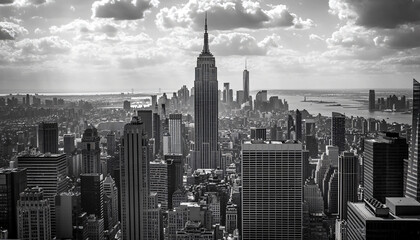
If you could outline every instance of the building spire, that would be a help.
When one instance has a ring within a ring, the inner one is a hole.
[[[210,53],[208,42],[207,23],[207,10],[205,13],[205,26],[204,41],[203,51],[201,52],[206,53]]]
[[[245,57],[245,70],[247,70],[247,59]]]

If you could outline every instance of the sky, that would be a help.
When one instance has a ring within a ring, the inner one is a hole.
[[[420,0],[207,0],[0,0],[0,93],[19,92],[117,92],[121,91],[152,92],[163,90],[178,90],[182,85],[193,86],[196,62],[203,45],[204,16],[207,11],[210,49],[215,56],[220,89],[224,82],[229,82],[234,90],[242,90],[242,74],[246,60],[250,74],[250,90],[273,89],[303,89],[410,88],[414,77],[420,79]]]

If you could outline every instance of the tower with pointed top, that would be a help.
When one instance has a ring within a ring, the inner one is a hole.
[[[245,60],[245,68],[243,72],[243,88],[244,96],[243,101],[244,103],[249,101],[249,71],[247,69],[247,60]]]
[[[205,21],[204,44],[203,49],[197,59],[197,65],[195,69],[194,94],[194,98],[195,102],[194,106],[195,120],[195,147],[193,154],[192,169],[209,168],[213,169],[217,167],[219,157],[218,144],[218,92],[217,69],[215,63],[215,59],[209,48],[207,28],[207,12],[206,14]]]

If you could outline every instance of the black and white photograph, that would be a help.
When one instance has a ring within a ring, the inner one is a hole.
[[[0,0],[0,239],[39,240],[398,240],[420,240],[420,0]]]

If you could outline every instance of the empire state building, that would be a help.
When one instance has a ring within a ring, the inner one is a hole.
[[[203,49],[197,59],[197,66],[195,69],[195,77],[194,86],[195,92],[194,96],[195,104],[195,148],[193,154],[192,165],[193,169],[217,169],[220,156],[218,149],[218,92],[217,69],[215,63],[215,58],[209,49],[207,27],[207,15],[206,13],[205,22],[204,44]]]

